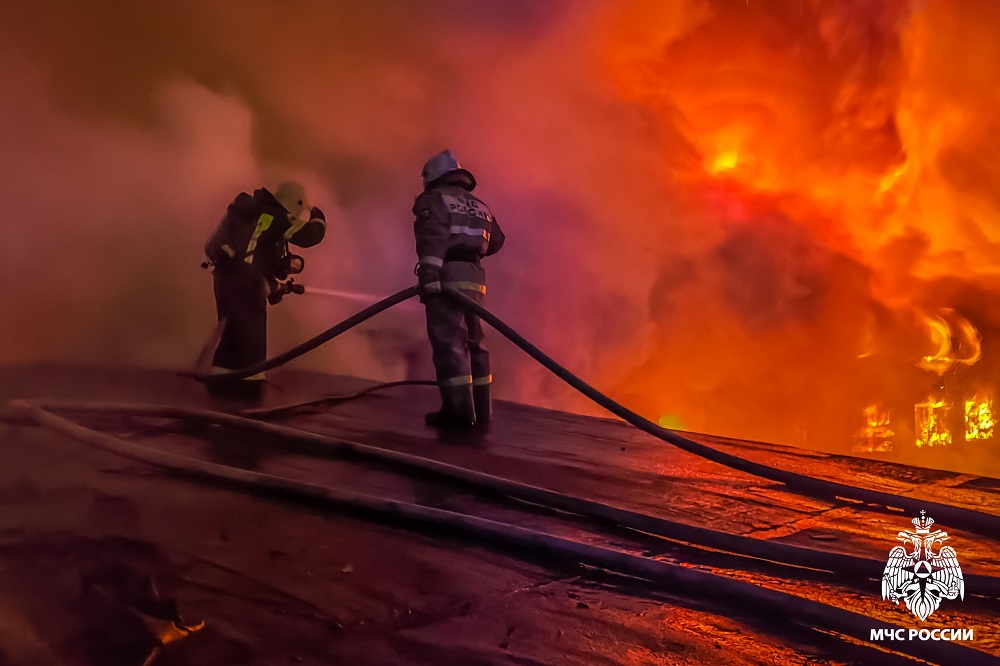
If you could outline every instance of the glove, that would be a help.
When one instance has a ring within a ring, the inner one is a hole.
[[[442,289],[441,282],[441,268],[430,265],[420,264],[417,268],[417,275],[421,293],[421,303],[426,295],[440,294]]]
[[[269,280],[267,301],[271,306],[279,304],[282,300],[286,292],[284,290],[281,283],[274,280]]]
[[[301,273],[304,267],[304,259],[300,256],[292,254],[287,254],[283,260],[283,268],[286,275],[295,275]]]
[[[325,221],[326,219],[324,214],[320,208],[316,207],[312,207],[310,213],[310,219],[315,219],[317,218]]]

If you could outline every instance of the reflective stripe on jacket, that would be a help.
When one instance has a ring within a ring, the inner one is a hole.
[[[450,250],[463,252],[474,257],[488,256],[499,251],[504,241],[504,235],[488,206],[481,200],[459,185],[443,184],[427,190],[418,197],[413,208],[415,217],[414,229],[418,259],[421,264],[442,267]]]
[[[266,276],[271,277],[287,252],[287,242],[306,248],[317,244],[325,237],[326,221],[318,218],[302,220],[291,214],[280,204],[268,190],[262,188],[255,191],[253,195],[242,193],[230,204],[225,215],[205,247],[206,256],[214,262],[241,261],[256,267]]]

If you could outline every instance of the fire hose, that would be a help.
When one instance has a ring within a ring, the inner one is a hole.
[[[362,310],[320,334],[281,354],[250,367],[219,374],[195,373],[181,373],[185,376],[190,376],[205,383],[219,383],[247,378],[285,364],[311,351],[380,313],[418,294],[418,286],[413,286],[402,290]]]
[[[30,409],[73,413],[120,416],[130,418],[161,418],[200,422],[210,426],[222,426],[262,434],[273,440],[280,440],[294,452],[332,457],[358,458],[467,487],[562,511],[631,530],[740,556],[841,575],[852,574],[873,577],[884,567],[883,562],[846,554],[742,536],[678,522],[555,491],[424,457],[221,412],[187,408],[45,401],[30,403]],[[1000,578],[967,573],[964,580],[981,595],[1000,598]],[[390,385],[376,385],[346,398],[350,399]],[[251,410],[243,415],[272,415],[272,410]],[[22,413],[28,402],[14,405]],[[37,421],[37,410],[28,414]],[[392,385],[404,385],[412,382],[399,382]]]
[[[359,391],[344,395],[327,395],[316,399],[273,407],[244,409],[240,412],[245,416],[255,418],[264,418],[281,415],[288,412],[304,408],[313,408],[325,405],[342,403],[358,399],[365,396],[388,389],[401,386],[438,386],[437,382],[432,380],[402,380],[375,384]],[[250,423],[260,423],[254,421]]]
[[[898,509],[914,516],[924,509],[932,514],[938,522],[977,534],[994,537],[1000,534],[1000,516],[960,507],[873,490],[821,479],[751,461],[716,449],[659,426],[610,398],[561,365],[480,304],[456,290],[446,289],[443,294],[485,321],[531,357],[569,385],[600,406],[635,427],[661,440],[692,454],[754,476],[783,484],[791,492],[816,499],[853,502],[860,508],[885,510]],[[419,288],[412,285],[366,308],[313,338],[273,358],[250,367],[216,375],[192,373],[185,373],[205,383],[238,380],[282,365],[314,349],[376,315],[416,295]]]
[[[324,486],[201,460],[125,441],[72,422],[51,412],[45,408],[88,409],[79,405],[39,404],[14,400],[10,406],[38,423],[103,450],[179,473],[312,504],[400,523],[410,529],[446,530],[448,534],[488,542],[523,556],[548,558],[567,564],[584,565],[649,581],[668,593],[680,591],[746,608],[765,606],[778,617],[785,617],[796,623],[818,628],[824,632],[864,641],[872,630],[904,631],[894,625],[847,610],[739,580],[601,546],[577,541],[486,518],[395,500],[344,491]],[[975,649],[951,642],[901,642],[879,642],[886,648],[918,659],[923,663],[955,664],[996,663],[996,659]],[[117,406],[127,413],[178,413],[190,410]],[[887,655],[877,648],[862,645],[870,657]]]

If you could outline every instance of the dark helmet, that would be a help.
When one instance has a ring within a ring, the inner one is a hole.
[[[473,189],[476,184],[475,178],[468,170],[464,169],[450,151],[446,149],[440,153],[430,158],[425,164],[422,170],[421,176],[425,187],[442,177],[448,174],[455,173],[460,173],[465,175],[470,179]]]

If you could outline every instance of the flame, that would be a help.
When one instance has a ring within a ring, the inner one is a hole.
[[[941,378],[946,386],[958,375],[985,385],[998,371],[991,353],[1000,321],[992,306],[1000,297],[1000,199],[997,195],[1000,103],[994,84],[1000,73],[1000,4],[979,0],[887,0],[883,2],[710,3],[622,1],[620,36],[610,42],[612,82],[652,126],[649,141],[663,152],[660,179],[686,195],[658,245],[649,244],[657,262],[650,301],[662,315],[652,321],[649,334],[626,351],[630,372],[624,378],[616,357],[608,371],[644,412],[662,414],[664,403],[682,409],[692,429],[805,444],[786,417],[790,405],[805,421],[813,443],[841,426],[830,414],[865,414],[855,438],[858,447],[874,449],[881,427],[910,436],[909,410],[888,417],[866,402],[876,398],[892,405],[917,382]],[[949,393],[915,404],[915,440],[921,448],[963,440],[959,418],[967,398]],[[683,245],[673,242],[680,227],[687,233]],[[727,405],[718,411],[703,407],[711,402]],[[950,407],[955,424],[944,423]]]
[[[733,126],[720,131],[707,137],[703,149],[705,153],[704,167],[706,172],[713,176],[728,178],[734,177],[733,172],[744,165],[746,154],[746,141],[743,136],[743,129],[738,126]]]
[[[879,185],[879,194],[884,195],[892,191],[906,174],[910,169],[910,163],[906,162],[881,178]]]
[[[895,433],[891,427],[889,414],[878,402],[864,408],[865,425],[855,433],[853,451],[862,453],[885,452],[892,452]]]
[[[959,323],[959,329],[961,333],[961,342],[966,351],[966,355],[962,358],[957,359],[957,362],[968,366],[972,366],[982,358],[982,336],[972,323],[967,320],[963,319]]]
[[[707,168],[710,173],[714,174],[718,174],[736,169],[739,162],[739,153],[736,149],[720,153],[710,161]]]
[[[946,446],[952,443],[952,435],[946,423],[946,418],[949,408],[944,399],[931,396],[915,406],[916,437],[916,447],[923,448]]]
[[[971,400],[966,401],[965,405],[966,441],[971,441],[989,439],[993,437],[996,423],[994,417],[992,399],[977,396]]]
[[[924,356],[916,365],[921,368],[942,375],[957,363],[967,366],[972,366],[982,358],[982,341],[980,333],[972,323],[951,309],[942,309],[939,315],[923,315],[924,322],[928,328],[932,346],[937,349],[933,354]],[[952,320],[955,324],[954,330],[945,317]]]
[[[940,447],[953,444],[953,437],[946,420],[953,406],[945,398],[932,396],[914,406],[914,413],[917,439],[915,443],[918,448]],[[873,403],[863,409],[865,425],[854,433],[853,452],[861,453],[892,452],[895,433],[892,429],[889,412],[879,403]],[[992,398],[978,394],[964,402],[965,441],[989,440],[994,437],[996,424]]]
[[[875,352],[876,342],[876,325],[872,314],[868,313],[860,334],[860,350],[856,358],[861,359],[872,357]]]
[[[951,331],[946,321],[940,317],[934,316],[925,316],[925,322],[929,330],[932,344],[938,349],[934,354],[925,356],[917,363],[918,367],[941,375],[954,364],[954,359],[949,357],[952,346],[952,340]]]

